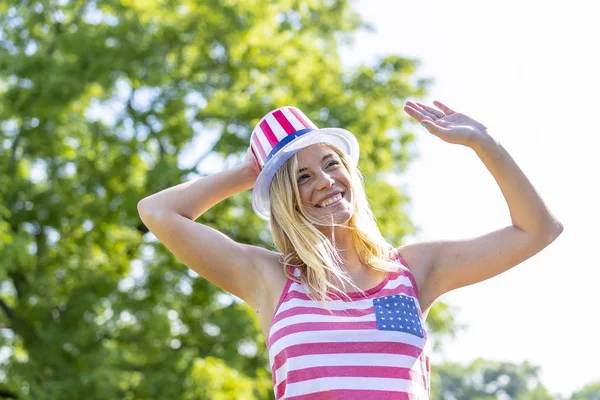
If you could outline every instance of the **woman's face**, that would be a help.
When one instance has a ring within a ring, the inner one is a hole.
[[[343,224],[350,220],[354,210],[351,189],[351,176],[344,166],[338,154],[326,144],[315,144],[302,149],[297,153],[298,165],[298,172],[296,176],[300,197],[306,212],[319,220],[328,221],[338,224]]]

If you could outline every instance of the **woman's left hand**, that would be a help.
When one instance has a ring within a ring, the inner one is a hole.
[[[439,101],[432,102],[438,109],[426,105],[421,103],[414,103],[407,100],[404,110],[413,118],[421,123],[429,132],[450,143],[463,145],[471,147],[480,139],[487,134],[486,127],[482,124],[464,114],[454,111]]]

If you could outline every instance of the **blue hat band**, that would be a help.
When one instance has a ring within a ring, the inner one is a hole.
[[[315,129],[311,128],[307,128],[295,132],[288,135],[279,141],[276,146],[274,146],[264,163],[265,166],[271,158],[277,153],[286,145],[291,142],[298,137],[315,130]]]

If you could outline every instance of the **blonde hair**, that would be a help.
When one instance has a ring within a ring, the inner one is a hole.
[[[359,292],[365,294],[354,283],[348,273],[342,266],[342,259],[335,245],[335,239],[332,234],[333,241],[323,234],[315,225],[330,226],[333,232],[335,226],[344,226],[352,231],[352,244],[356,249],[362,263],[373,269],[381,271],[393,271],[393,267],[386,263],[393,248],[382,236],[367,199],[364,188],[364,175],[352,165],[345,154],[334,146],[327,145],[339,156],[343,165],[351,176],[351,197],[354,204],[354,212],[346,225],[338,225],[330,221],[319,221],[305,211],[300,196],[296,177],[298,166],[297,153],[288,159],[277,172],[270,187],[271,228],[275,244],[281,253],[286,276],[301,283],[307,290],[308,296],[328,309],[326,301],[333,300],[327,291],[335,291],[349,299],[345,292],[333,282],[347,282]],[[301,273],[299,279],[290,276],[288,265],[298,267]]]

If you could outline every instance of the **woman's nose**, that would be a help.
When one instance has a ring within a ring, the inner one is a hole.
[[[319,174],[318,175],[318,188],[321,189],[325,189],[329,188],[333,185],[335,181],[334,180],[329,174],[323,172]]]

